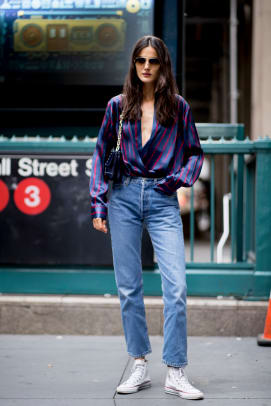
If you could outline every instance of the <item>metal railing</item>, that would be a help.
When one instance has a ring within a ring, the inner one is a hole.
[[[242,290],[241,285],[246,285],[246,296],[257,296],[257,292],[263,291],[267,294],[271,284],[271,215],[271,182],[270,178],[271,160],[271,139],[267,137],[252,141],[244,137],[244,127],[240,125],[227,125],[197,124],[205,159],[209,162],[210,172],[209,210],[210,222],[208,247],[210,251],[210,261],[194,261],[195,231],[194,194],[193,187],[190,194],[190,208],[190,257],[187,266],[192,275],[197,269],[198,277],[202,273],[209,274],[209,281],[212,285],[212,276],[217,272],[228,274],[229,278],[224,280],[225,285],[220,290],[226,292],[237,290]],[[227,215],[223,209],[223,197],[227,198],[229,203],[228,223],[230,256],[225,263],[215,257],[215,249],[223,235],[224,229],[223,215]],[[235,282],[235,288],[229,286],[231,277]],[[222,193],[221,183],[228,186]]]
[[[199,134],[206,161],[210,163],[209,190],[209,211],[210,223],[209,238],[210,260],[195,262],[194,257],[195,235],[195,211],[190,209],[190,260],[187,265],[188,294],[193,295],[199,295],[214,296],[219,294],[250,298],[259,298],[268,297],[271,283],[271,180],[270,176],[271,164],[271,140],[267,138],[254,141],[244,138],[244,125],[210,124],[197,124]],[[64,131],[57,130],[57,138],[55,133],[48,133],[49,137],[43,133],[41,138],[37,133],[24,131],[24,137],[17,137],[15,131],[6,136],[4,132],[0,135],[0,151],[5,154],[20,154],[24,153],[35,154],[65,155],[70,153],[77,154],[89,155],[93,152],[95,145],[93,138],[95,132],[93,128],[77,138],[77,133],[71,134],[66,139]],[[108,293],[116,293],[114,278],[110,269],[105,272],[92,270],[88,272],[77,268],[75,271],[77,279],[77,289],[75,292],[72,272],[59,271],[59,277],[63,277],[65,281],[64,285],[60,284],[56,287],[51,285],[53,283],[48,274],[48,286],[43,293],[57,292],[70,293],[80,293],[101,294],[105,288]],[[230,260],[226,263],[222,263],[215,260],[215,247],[223,232],[223,224],[221,220],[223,213],[223,198],[224,194],[230,194],[229,228],[230,236]],[[160,276],[155,272],[143,272],[145,293],[151,295],[161,295],[161,285]],[[13,284],[19,284],[23,275],[22,269],[17,273],[12,275]],[[36,278],[32,268],[31,277],[38,285],[41,275],[41,270],[37,270]],[[194,208],[194,186],[190,195],[190,206]],[[223,192],[220,186],[226,181],[228,185]],[[3,270],[3,278],[11,274]],[[9,291],[11,285],[7,281],[6,286]],[[33,289],[29,291],[40,292],[39,288]],[[82,287],[78,281],[82,277]],[[102,284],[97,284],[97,280],[102,280]],[[47,274],[43,276],[47,282]],[[59,286],[67,286],[61,290]],[[90,278],[87,284],[85,278]]]
[[[230,221],[231,263],[251,261],[255,256],[255,241],[256,223],[255,203],[256,189],[261,194],[260,187],[262,182],[267,180],[269,167],[262,163],[262,154],[271,156],[271,141],[269,138],[252,141],[247,138],[244,140],[244,128],[240,125],[221,125],[220,130],[225,132],[218,137],[217,125],[208,125],[208,136],[206,137],[203,130],[206,128],[199,124],[198,128],[201,140],[201,144],[205,154],[205,158],[210,162],[210,262],[214,262],[215,240],[215,236],[216,224],[215,219],[216,209],[223,215],[223,196],[219,199],[215,199],[215,192],[216,184],[218,181],[229,184],[229,188],[224,195],[229,194],[230,200]],[[194,259],[193,255],[195,218],[193,208],[190,212],[190,240],[191,254],[190,259],[192,263]],[[216,168],[215,159],[228,157],[225,166],[227,173],[222,173],[221,167],[219,177],[216,182],[215,177]],[[256,175],[265,177],[260,182],[260,184],[256,184]],[[191,208],[194,207],[194,194],[191,192]],[[218,203],[219,207],[215,208]],[[256,174],[256,171],[261,173]],[[215,136],[211,133],[214,132]]]
[[[243,192],[245,180],[244,171],[246,168],[244,156],[250,156],[253,161],[255,158],[254,147],[254,143],[248,139],[244,140],[244,125],[206,124],[198,124],[197,126],[205,156],[205,160],[209,165],[209,175],[210,193],[209,197],[210,235],[210,262],[214,262],[215,253],[216,229],[216,212],[218,211],[220,216],[227,214],[224,211],[223,196],[227,195],[230,202],[230,224],[224,225],[230,229],[231,252],[231,262],[241,261],[242,256],[241,241],[243,237],[242,229],[243,225],[243,209],[247,212],[248,206],[243,206]],[[194,263],[195,227],[194,198],[194,188],[192,186],[190,196],[190,261]],[[216,197],[216,182],[228,184],[229,188]],[[223,161],[223,168],[220,164],[217,180],[215,179],[216,167],[216,161],[218,164]]]

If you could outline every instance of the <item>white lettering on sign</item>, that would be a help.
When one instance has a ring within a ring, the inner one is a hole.
[[[10,176],[11,174],[11,159],[6,157],[3,157],[0,161],[0,176]]]
[[[78,170],[77,172],[78,165],[77,160],[73,159],[69,162],[63,162],[59,163],[55,162],[41,162],[35,158],[33,159],[28,157],[24,157],[18,160],[18,174],[23,177],[36,176],[44,176],[46,175],[50,177],[60,176],[65,177],[69,176],[78,177]]]
[[[63,162],[59,164],[59,172],[60,176],[65,177],[69,176],[70,174],[70,166],[67,162]]]
[[[27,196],[24,200],[25,204],[29,207],[36,207],[40,205],[40,190],[37,186],[33,185],[26,186],[25,193]]]
[[[86,168],[85,173],[89,178],[91,174],[92,162],[92,158],[89,158],[86,162],[86,166],[87,170]]]

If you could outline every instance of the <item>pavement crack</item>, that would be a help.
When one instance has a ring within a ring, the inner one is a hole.
[[[122,380],[126,370],[129,364],[130,360],[129,356],[125,366],[122,374],[118,382],[117,387],[121,382]],[[114,400],[117,394],[117,391],[115,390],[113,397]],[[114,402],[115,404],[115,399]]]

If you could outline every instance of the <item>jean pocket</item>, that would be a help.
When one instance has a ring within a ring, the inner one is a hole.
[[[154,190],[154,202],[156,202],[159,206],[160,204],[163,206],[175,206],[177,207],[179,205],[178,200],[177,193],[176,191],[174,192],[170,195],[167,194],[162,192],[158,192],[157,190]]]
[[[177,198],[177,191],[175,191],[171,194],[170,195],[163,192],[160,192],[156,191],[158,194],[166,199],[173,199]]]
[[[123,187],[123,183],[113,183],[112,188],[114,190],[121,189]]]
[[[165,195],[168,196],[169,198],[173,198],[173,199],[177,198],[177,192],[176,191],[174,192],[170,195]]]

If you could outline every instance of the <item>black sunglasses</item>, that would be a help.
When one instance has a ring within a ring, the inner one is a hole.
[[[150,59],[143,57],[139,57],[135,58],[134,62],[139,64],[141,65],[145,65],[146,61],[148,60],[150,65],[159,65],[160,63],[159,59],[157,58],[148,58]]]

